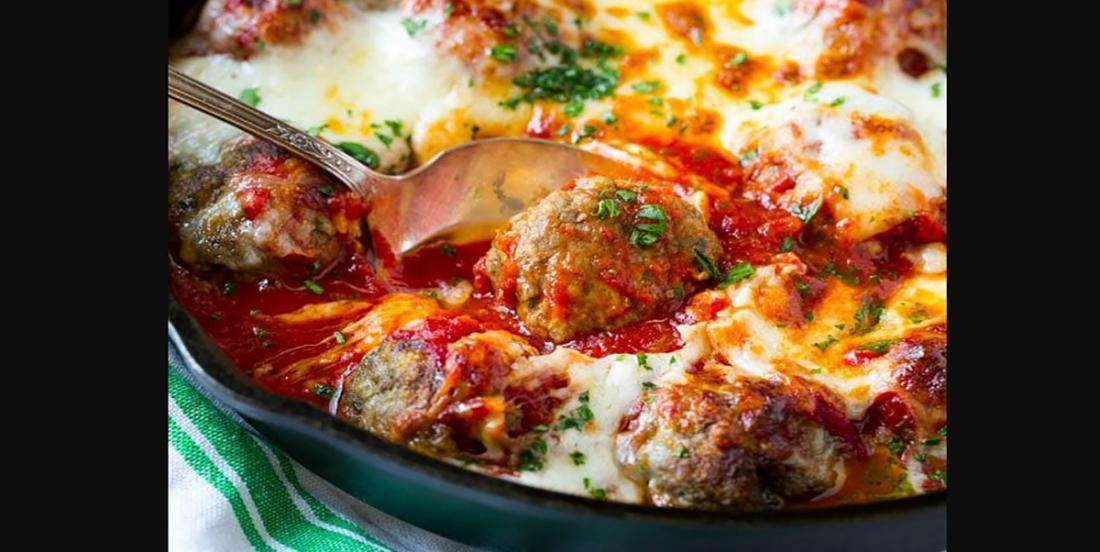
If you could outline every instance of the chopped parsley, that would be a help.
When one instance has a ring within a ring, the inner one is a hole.
[[[246,88],[239,94],[239,100],[252,107],[256,107],[260,103],[261,99],[258,92],[258,88]]]
[[[880,299],[872,295],[868,295],[863,297],[859,308],[854,316],[856,322],[853,326],[851,332],[857,335],[862,335],[870,332],[880,321],[883,311],[883,305]]]
[[[843,104],[846,100],[847,99],[843,96],[839,96],[833,100],[829,103],[829,106],[834,107],[838,107]]]
[[[718,280],[722,279],[722,274],[714,264],[699,247],[693,249],[694,257],[696,261],[705,272],[712,278]]]
[[[640,367],[646,370],[652,370],[652,367],[648,365],[647,360],[647,355],[643,353],[638,353],[635,355],[639,367]]]
[[[579,451],[575,451],[570,454],[570,458],[571,458],[575,466],[584,465],[586,459],[584,453]]]
[[[914,459],[918,461],[920,463],[925,463],[927,460],[927,455],[923,453],[917,453],[915,454],[914,455]]]
[[[340,150],[372,169],[377,169],[380,164],[380,159],[377,153],[363,145],[355,142],[340,142],[335,145]]]
[[[644,11],[639,11],[635,13],[636,16],[644,21],[648,21],[652,15],[648,12]]]
[[[900,456],[904,452],[907,447],[906,443],[896,436],[893,436],[886,444],[886,446],[889,451],[896,456]]]
[[[544,466],[544,457],[547,450],[547,444],[541,439],[536,439],[529,448],[520,453],[520,462],[517,468],[521,471],[541,471]]]
[[[334,340],[338,345],[342,345],[346,343],[346,338],[342,332],[338,331],[334,331],[333,336]]]
[[[659,97],[652,97],[647,100],[649,104],[657,106],[663,105],[663,99]]]
[[[778,251],[781,252],[788,252],[794,249],[795,243],[791,236],[786,236],[780,243]]]
[[[375,136],[385,145],[388,150],[393,141],[393,137],[384,134],[380,132],[374,132]]]
[[[822,81],[815,81],[806,91],[803,96],[804,101],[817,102],[816,94],[822,89],[823,85]]]
[[[826,340],[821,342],[811,344],[818,349],[823,352],[830,346],[838,341],[832,334],[829,334]]]
[[[657,91],[661,86],[661,82],[657,80],[650,81],[645,81],[633,84],[632,89],[640,93],[651,93]]]
[[[556,21],[548,17],[544,17],[543,22],[544,27],[549,35],[555,37],[558,35],[558,25]]]
[[[332,387],[325,384],[316,384],[313,389],[313,393],[318,396],[324,398],[331,398],[335,393],[335,389]]]
[[[328,127],[327,122],[326,124],[322,124],[311,128],[307,130],[307,134],[312,137],[316,137]]]
[[[445,243],[440,246],[441,253],[447,256],[452,256],[456,255],[456,251],[454,247],[449,243]]]
[[[742,261],[735,264],[729,271],[723,280],[716,286],[720,289],[724,289],[736,282],[749,277],[754,273],[755,269],[748,261]]]
[[[548,447],[545,441],[540,438],[535,440],[531,445],[530,449],[540,454],[544,455],[548,452]]]
[[[314,294],[319,295],[324,294],[324,289],[320,286],[311,280],[304,280],[303,283],[304,287]]]
[[[584,106],[582,102],[578,101],[574,101],[565,105],[563,112],[567,117],[574,117],[580,114],[583,110]]]
[[[494,59],[506,63],[512,63],[517,57],[517,51],[514,46],[505,44],[500,44],[490,47],[490,56]]]
[[[706,255],[706,254],[697,247],[693,249],[693,254],[696,261],[705,272],[712,278],[719,281],[718,288],[723,289],[736,282],[749,277],[753,274],[755,270],[751,263],[743,261],[736,263],[724,276],[718,268]]]
[[[642,383],[642,387],[647,390],[652,390],[657,388],[656,384],[647,381]]]
[[[632,191],[626,190],[617,190],[613,193],[621,200],[626,203],[632,202],[637,198],[637,193]]]
[[[726,68],[730,68],[742,65],[747,61],[747,55],[743,52],[739,52],[730,58],[725,64]]]
[[[533,426],[530,431],[538,433],[544,433],[549,431],[549,427],[544,424],[538,424]]]
[[[751,98],[748,102],[750,106],[753,110],[758,110],[762,108],[764,104],[761,102],[757,100],[751,100]]]
[[[410,18],[404,18],[401,22],[407,33],[411,37],[421,30],[427,25],[428,21],[424,20],[417,21]]]
[[[227,282],[223,284],[221,291],[223,295],[231,295],[236,291],[236,287],[235,283],[231,282]]]
[[[660,206],[652,204],[645,204],[637,211],[637,216],[640,217],[663,222],[667,221],[667,217],[663,210]]]
[[[618,119],[614,113],[609,111],[605,113],[602,117],[602,121],[606,124],[610,125],[615,123]]]
[[[334,194],[332,187],[327,185],[322,185],[317,188],[318,192],[322,195],[326,197],[332,197]]]
[[[601,488],[593,488],[589,489],[589,493],[594,499],[601,500],[606,500],[606,491]]]
[[[934,446],[938,445],[941,441],[941,439],[937,438],[928,438],[923,441],[924,446]]]
[[[689,456],[689,451],[685,446],[681,446],[681,447],[677,454],[679,458],[688,458]]]
[[[892,340],[885,340],[868,342],[860,345],[856,349],[870,351],[877,354],[885,353],[891,347],[899,340],[894,339]]]
[[[788,209],[792,214],[801,220],[804,224],[808,224],[811,219],[817,214],[823,202],[822,198],[819,197],[808,205],[809,206],[804,207],[799,204],[794,204]]]
[[[255,337],[264,337],[267,333],[266,329],[259,326],[252,326],[251,331]]]
[[[595,69],[577,65],[578,52],[556,40],[540,45],[533,37],[528,44],[528,50],[542,59],[542,49],[559,56],[559,65],[533,69],[512,79],[513,84],[526,91],[499,104],[506,108],[513,109],[520,103],[533,103],[538,100],[545,99],[561,103],[598,99],[612,95],[620,77],[618,70],[606,64],[607,59],[622,56],[623,48],[586,38],[579,56],[583,58],[593,58],[597,61]],[[535,31],[534,27],[528,20],[528,25]]]
[[[685,64],[687,59],[686,54],[680,53],[675,59],[676,63],[681,64],[681,65]]]
[[[587,399],[581,403],[582,404],[567,414],[559,416],[558,422],[554,427],[555,430],[561,430],[574,429],[581,430],[587,423],[593,419],[593,413],[587,404],[583,404]]]
[[[937,98],[941,96],[942,92],[942,82],[937,82],[931,85],[931,94],[933,98]]]
[[[845,186],[839,185],[834,185],[833,192],[838,194],[846,200],[850,198],[849,190]]]
[[[594,135],[597,129],[591,125],[584,125],[574,140],[574,144],[580,142],[582,139],[590,137]]]
[[[941,469],[934,469],[928,474],[928,478],[941,484],[946,486],[947,482],[947,475],[945,471]]]
[[[655,222],[636,222],[628,242],[632,245],[644,248],[651,246],[657,241],[666,229],[667,216],[663,210],[659,205],[649,204],[645,204],[636,212],[636,218]]]

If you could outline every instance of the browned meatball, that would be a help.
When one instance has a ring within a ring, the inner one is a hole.
[[[360,232],[358,199],[323,176],[307,163],[268,143],[250,138],[243,138],[225,145],[218,162],[212,165],[197,165],[191,161],[178,161],[169,171],[169,220],[178,232],[181,260],[202,267],[220,265],[235,271],[261,274],[274,273],[290,264],[328,263],[336,259],[345,247],[356,243]]]
[[[207,0],[199,14],[192,33],[175,45],[174,51],[182,55],[200,55],[210,53],[225,53],[244,58],[264,50],[269,45],[298,42],[316,27],[334,24],[336,20],[342,18],[346,10],[338,0],[300,0],[295,3],[282,0]]]
[[[499,298],[514,306],[521,320],[533,334],[561,342],[589,333],[616,328],[676,309],[707,275],[696,261],[696,254],[717,260],[720,252],[718,241],[697,210],[666,188],[638,181],[614,180],[604,177],[586,177],[566,185],[516,217],[495,237],[492,247],[476,268],[482,289],[491,286]]]
[[[936,325],[914,332],[902,340],[881,342],[890,348],[884,356],[892,367],[891,372],[893,384],[890,389],[877,396],[868,410],[864,430],[882,440],[897,435],[909,443],[934,434],[947,423],[947,350],[946,325]],[[845,356],[849,363],[858,364],[866,352],[856,349]]]
[[[523,416],[509,411],[503,394],[512,365],[517,359],[537,352],[519,337],[500,331],[481,332],[478,323],[466,317],[445,314],[430,317],[414,328],[397,331],[366,355],[345,381],[338,403],[337,415],[359,427],[394,442],[406,443],[441,455],[462,451],[479,453],[491,449],[499,450],[508,439],[508,419]]]
[[[843,447],[817,418],[820,397],[800,384],[785,384],[740,375],[733,383],[725,383],[720,376],[707,382],[695,381],[688,384],[675,384],[652,392],[656,396],[639,403],[640,411],[627,425],[617,442],[617,456],[627,475],[647,486],[653,504],[666,506],[718,508],[751,506],[772,507],[781,505],[782,497],[795,497],[823,491],[835,484]]]

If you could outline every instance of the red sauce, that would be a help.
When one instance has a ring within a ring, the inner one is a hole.
[[[580,351],[590,356],[600,358],[611,354],[644,352],[649,353],[671,352],[684,346],[673,321],[669,319],[659,319],[629,325],[616,330],[601,332],[574,340],[562,345]]]

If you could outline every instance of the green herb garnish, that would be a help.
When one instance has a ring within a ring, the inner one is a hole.
[[[324,289],[320,286],[311,280],[304,280],[303,283],[304,287],[314,294],[320,295],[324,293]]]
[[[426,26],[428,22],[427,20],[423,20],[417,21],[410,18],[404,18],[401,22],[409,37],[411,37]]]
[[[355,142],[340,142],[335,145],[340,150],[372,169],[377,169],[380,164],[380,159],[377,153],[363,145]]]
[[[252,107],[256,107],[260,103],[261,99],[258,92],[258,88],[246,88],[239,94],[239,100]]]
[[[512,63],[517,57],[517,51],[514,46],[506,44],[500,44],[490,47],[490,56],[494,59],[506,63]]]

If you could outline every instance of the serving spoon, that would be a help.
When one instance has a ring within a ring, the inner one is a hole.
[[[474,141],[442,151],[418,168],[403,175],[389,176],[370,169],[340,149],[196,80],[168,66],[168,96],[233,126],[291,151],[330,174],[370,204],[367,221],[373,237],[380,238],[395,256],[400,256],[427,242],[445,237],[458,240],[488,237],[486,233],[573,178],[592,172],[608,175],[630,175],[631,169],[622,163],[569,145],[531,138],[497,138]],[[374,239],[376,251],[380,244]]]

